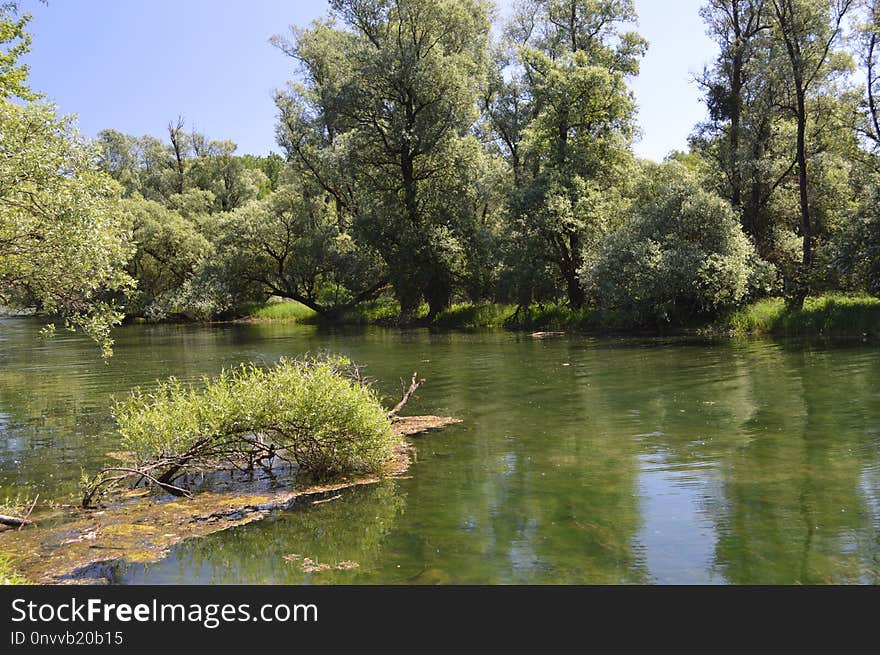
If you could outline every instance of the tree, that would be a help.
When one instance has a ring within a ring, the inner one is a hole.
[[[764,176],[758,173],[767,150],[773,113],[768,106],[774,95],[774,78],[768,60],[773,48],[769,42],[770,14],[765,0],[711,0],[701,11],[711,35],[720,46],[720,53],[713,68],[705,71],[700,81],[705,89],[711,122],[699,128],[702,137],[715,140],[715,148],[703,150],[713,154],[723,175],[720,190],[736,210],[741,211],[744,230],[757,241],[761,240],[758,215],[769,198],[770,184],[764,184]]]
[[[136,249],[127,269],[137,281],[137,291],[133,293],[127,312],[129,316],[142,315],[158,318],[177,313],[187,314],[189,309],[180,293],[181,289],[185,288],[204,259],[211,255],[212,247],[195,223],[154,201],[145,200],[138,195],[122,201],[120,209],[129,223]]]
[[[813,227],[810,214],[810,177],[808,169],[808,102],[811,96],[821,92],[823,87],[833,82],[837,76],[848,68],[848,61],[834,50],[841,37],[844,19],[856,0],[770,0],[777,37],[784,45],[789,67],[787,79],[793,103],[790,107],[797,129],[795,156],[798,173],[799,204],[803,253],[801,274],[791,298],[794,306],[802,306],[810,286],[809,278],[813,264]]]
[[[815,257],[824,258],[823,248],[848,209],[848,175],[859,153],[851,130],[856,101],[846,85],[845,75],[850,69],[849,57],[837,50],[846,3],[777,3],[767,0],[712,0],[702,11],[710,32],[721,48],[715,64],[701,76],[711,120],[699,126],[691,141],[692,148],[711,161],[715,173],[712,186],[738,210],[744,230],[754,241],[761,255],[776,264],[785,279],[788,298],[797,305],[809,289],[828,282],[826,266],[814,266]],[[801,58],[793,67],[792,54]]]
[[[699,318],[713,317],[724,310],[732,309],[757,293],[770,292],[775,276],[771,266],[759,258],[753,246],[741,230],[736,214],[726,200],[701,188],[698,178],[677,162],[660,165],[648,164],[630,218],[601,241],[594,255],[587,259],[582,274],[587,292],[600,308],[618,313],[629,324],[678,323]]]
[[[527,86],[531,117],[523,132],[522,151],[529,164],[524,171],[528,178],[514,196],[512,213],[516,231],[530,241],[526,251],[551,263],[557,269],[571,307],[580,308],[586,299],[579,278],[585,251],[592,247],[617,219],[621,206],[620,191],[625,185],[632,159],[630,147],[635,130],[635,103],[625,81],[636,73],[647,42],[634,32],[621,32],[620,25],[636,20],[635,9],[630,0],[533,0],[522,8],[510,33],[518,35],[521,76]],[[505,123],[510,123],[517,98],[522,96],[515,86],[508,88],[506,120],[494,120],[502,140],[514,142]]]
[[[31,18],[29,14],[18,15],[18,2],[5,1],[0,3],[0,99],[5,100],[17,98],[23,100],[34,100],[39,96],[32,92],[27,82],[28,72],[28,66],[19,60],[29,52],[32,40],[30,34],[26,31],[26,27]]]
[[[35,306],[43,312],[63,316],[68,326],[81,328],[100,344],[105,355],[111,352],[110,328],[122,318],[120,312],[106,294],[125,292],[132,282],[123,269],[131,252],[130,239],[117,208],[120,190],[110,177],[99,171],[96,164],[96,152],[77,136],[71,118],[58,118],[52,105],[32,104],[22,106],[0,99],[0,196],[0,304],[11,306]]]
[[[290,159],[307,172],[338,206],[337,213],[344,220],[350,220],[357,240],[379,253],[386,266],[405,320],[412,316],[422,297],[428,302],[431,316],[449,305],[468,248],[468,236],[482,216],[471,185],[474,173],[484,168],[485,151],[470,132],[476,119],[478,94],[487,70],[488,6],[483,0],[401,0],[394,2],[351,0],[331,1],[334,16],[345,25],[342,30],[327,22],[315,24],[310,30],[296,30],[292,41],[276,38],[275,43],[301,64],[304,82],[278,97],[282,118],[278,139]]]
[[[205,151],[190,162],[187,169],[188,185],[212,192],[214,199],[213,212],[227,212],[241,207],[251,200],[265,195],[270,189],[269,179],[260,168],[251,164],[245,159],[234,154],[237,147],[232,141],[210,141]]]
[[[213,212],[230,211],[241,206],[251,199],[264,196],[271,190],[270,174],[278,181],[279,165],[272,157],[235,156],[236,144],[231,141],[213,141],[195,132],[185,133],[183,120],[179,118],[168,124],[169,144],[151,136],[133,137],[111,129],[102,131],[97,139],[101,147],[100,166],[124,186],[127,196],[137,194],[166,206],[172,206],[193,190],[210,192],[212,205],[207,211]]]
[[[333,315],[378,295],[389,283],[382,277],[380,264],[363,249],[356,246],[350,236],[340,231],[334,205],[319,195],[309,194],[300,185],[288,184],[263,200],[255,200],[232,212],[219,215],[207,226],[216,248],[216,261],[210,262],[203,273],[202,281],[214,280],[214,287],[223,287],[232,303],[273,295],[298,301],[322,315]]]
[[[177,193],[182,194],[185,192],[185,162],[188,156],[190,148],[188,142],[187,135],[183,128],[185,124],[183,118],[179,116],[175,122],[169,122],[167,128],[173,152],[177,175]]]
[[[96,152],[77,135],[72,118],[59,118],[52,105],[39,103],[27,84],[27,67],[18,61],[29,50],[30,38],[25,29],[29,15],[18,17],[16,2],[0,3],[0,101],[0,304],[15,307],[34,307],[48,314],[59,314],[70,328],[81,328],[101,346],[104,356],[111,354],[110,328],[122,318],[109,296],[126,292],[132,283],[123,268],[130,253],[129,238],[115,210],[120,190],[114,182],[96,168]],[[12,98],[26,103],[13,103]]]
[[[835,239],[833,261],[836,268],[851,288],[861,291],[866,291],[876,296],[880,296],[880,189],[874,187],[868,190],[857,209]]]
[[[865,73],[863,105],[863,118],[856,127],[856,131],[867,151],[874,155],[869,159],[873,172],[880,172],[880,110],[880,3],[876,0],[866,0],[863,5],[863,11],[856,28],[858,59]]]

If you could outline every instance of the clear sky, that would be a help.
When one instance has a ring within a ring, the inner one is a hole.
[[[103,128],[114,128],[134,135],[151,134],[163,137],[166,124],[179,115],[212,139],[230,139],[239,144],[239,153],[265,154],[274,149],[275,109],[271,95],[293,75],[292,62],[267,42],[272,33],[286,33],[290,24],[304,25],[327,12],[326,0],[49,0],[48,5],[23,0],[23,8],[35,16],[29,28],[35,39],[30,57],[32,87],[56,102],[63,113],[77,113],[83,133],[92,137]],[[698,11],[704,0],[635,0],[640,16],[639,30],[652,44],[634,88],[640,107],[642,137],[636,148],[639,155],[660,160],[671,150],[685,148],[687,135],[704,114],[692,76],[714,57],[713,43],[707,38]],[[503,14],[513,0],[497,2]]]

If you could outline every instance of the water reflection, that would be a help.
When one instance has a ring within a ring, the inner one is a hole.
[[[128,327],[120,330],[116,357],[108,366],[96,361],[93,346],[75,336],[39,342],[29,321],[8,321],[0,330],[0,496],[22,489],[52,494],[74,491],[81,466],[96,468],[115,444],[108,409],[110,395],[173,374],[192,380],[246,360],[266,361],[321,349],[340,351],[365,364],[389,398],[396,393],[395,379],[416,369],[430,380],[411,410],[459,416],[465,423],[419,440],[411,478],[349,492],[332,503],[308,507],[179,547],[158,566],[118,566],[113,572],[119,582],[448,583],[796,583],[880,581],[880,361],[875,346],[832,347],[785,343],[672,340],[537,340],[505,332],[457,333],[363,329],[352,332],[278,325],[203,327]],[[305,572],[292,554],[330,565],[354,560],[358,569]]]

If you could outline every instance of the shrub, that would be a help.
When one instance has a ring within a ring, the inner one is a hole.
[[[631,217],[620,227],[602,240],[596,252],[588,256],[580,276],[587,292],[600,309],[625,313],[634,323],[679,322],[712,316],[741,304],[759,292],[767,293],[771,290],[775,276],[773,267],[759,258],[752,244],[744,234],[733,210],[722,198],[701,188],[696,178],[678,163],[660,165],[649,173],[638,194]]]
[[[148,392],[136,388],[129,397],[115,404],[114,413],[124,449],[131,454],[134,464],[129,467],[110,467],[85,485],[84,505],[89,505],[99,491],[125,479],[142,476],[166,490],[181,494],[186,492],[172,483],[186,471],[227,468],[251,469],[258,463],[270,464],[277,456],[322,477],[354,472],[379,473],[392,454],[397,441],[391,430],[391,421],[373,389],[361,381],[356,368],[344,357],[282,360],[268,370],[250,364],[222,372],[216,379],[205,379],[202,388],[189,387],[172,378]]]

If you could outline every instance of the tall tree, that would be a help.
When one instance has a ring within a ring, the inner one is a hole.
[[[790,296],[794,306],[801,306],[810,288],[810,277],[813,265],[813,226],[810,213],[810,174],[808,168],[808,122],[810,118],[808,103],[812,95],[819,93],[848,67],[835,50],[841,38],[844,18],[855,4],[855,0],[770,0],[777,37],[784,46],[788,65],[787,78],[792,99],[789,108],[796,123],[795,159],[798,173],[798,188],[803,254],[800,275]]]
[[[187,135],[184,129],[184,122],[183,117],[179,116],[176,121],[169,122],[167,127],[170,141],[174,155],[177,175],[177,193],[183,194],[185,190],[185,162],[187,158],[189,149],[187,142]]]
[[[768,90],[758,59],[764,53],[766,57],[769,17],[765,0],[711,0],[701,11],[711,35],[720,46],[720,53],[713,68],[705,72],[700,81],[706,89],[706,99],[716,131],[721,134],[723,146],[719,153],[727,184],[726,195],[735,209],[741,211],[745,231],[756,238],[756,208],[743,199],[747,195],[749,151],[749,129],[753,124],[753,112]]]
[[[864,96],[864,118],[857,127],[857,132],[869,150],[875,155],[880,154],[880,0],[866,0],[863,5],[863,12],[857,28],[858,59],[865,73]],[[880,160],[875,156],[873,164],[874,169],[880,171]]]
[[[514,203],[515,229],[531,242],[527,250],[557,267],[570,306],[581,307],[586,299],[579,277],[585,250],[593,246],[614,220],[620,206],[615,191],[625,184],[626,172],[632,162],[631,145],[635,130],[635,101],[625,82],[639,71],[639,61],[648,44],[637,33],[622,31],[621,27],[636,20],[634,5],[630,0],[532,0],[521,7],[510,32],[520,39],[519,66],[530,97],[532,116],[523,133],[523,147],[529,177]]]
[[[290,158],[310,174],[340,208],[339,219],[349,220],[360,241],[377,251],[385,262],[404,319],[412,315],[422,298],[428,302],[432,316],[449,304],[468,249],[468,236],[481,216],[472,181],[484,167],[484,151],[471,132],[478,115],[477,102],[487,68],[489,23],[487,2],[480,0],[332,0],[331,8],[342,29],[324,21],[307,30],[295,30],[292,40],[276,38],[275,43],[300,63],[304,81],[278,97],[282,120],[278,138]]]

